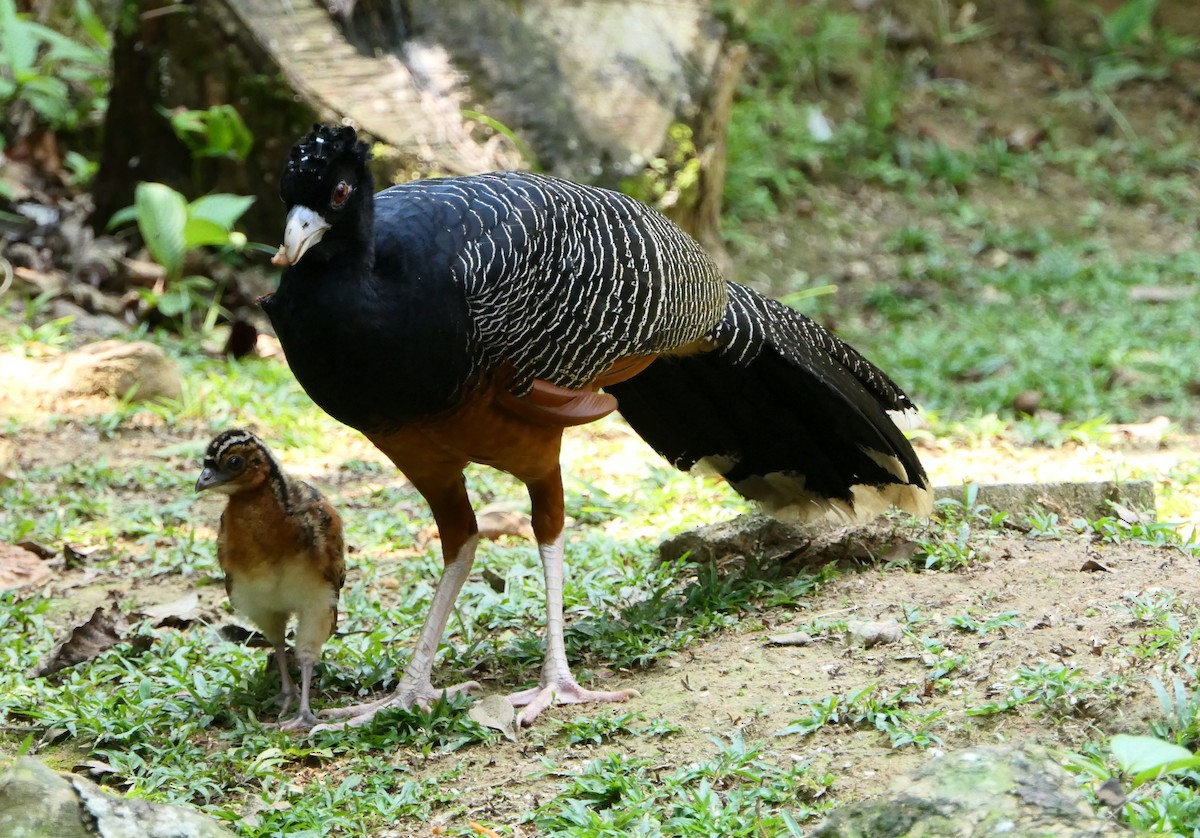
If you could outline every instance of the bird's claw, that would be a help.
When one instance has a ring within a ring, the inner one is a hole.
[[[523,708],[517,717],[517,727],[530,726],[542,711],[555,704],[600,703],[619,703],[641,695],[635,688],[615,691],[595,691],[586,689],[578,685],[574,678],[569,675],[548,685],[537,687],[511,694],[507,697],[513,706]]]
[[[280,717],[285,716],[293,705],[300,699],[299,691],[295,689],[290,690],[285,688],[271,700],[278,707]]]
[[[343,721],[321,723],[311,728],[312,733],[343,730],[348,727],[361,727],[370,723],[379,712],[392,707],[411,708],[415,706],[427,711],[432,704],[441,698],[468,693],[481,689],[481,685],[473,680],[442,689],[437,689],[430,685],[414,688],[404,688],[403,685],[390,695],[380,700],[341,708],[332,708],[321,711],[319,715],[327,719],[342,719]]]
[[[311,710],[303,709],[292,719],[278,723],[265,725],[266,728],[277,730],[291,734],[300,734],[311,731],[318,723],[318,718]]]

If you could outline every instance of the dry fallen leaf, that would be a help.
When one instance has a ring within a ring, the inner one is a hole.
[[[20,547],[36,555],[43,560],[48,560],[53,558],[58,554],[55,550],[32,540],[27,540],[16,543],[16,546]]]
[[[469,717],[480,725],[500,731],[509,740],[516,741],[517,737],[516,716],[516,710],[504,695],[490,695],[477,700],[469,711]]]
[[[484,580],[495,593],[502,594],[506,588],[506,579],[490,569],[485,568],[481,574]]]
[[[239,644],[254,648],[271,648],[272,644],[260,632],[248,629],[242,626],[230,623],[222,626],[218,630],[218,635],[228,642]]]
[[[197,593],[190,592],[171,602],[163,604],[138,608],[138,613],[150,620],[154,627],[185,628],[198,620],[200,615],[199,600]]]
[[[50,571],[45,562],[32,552],[20,546],[0,542],[0,590],[9,590],[39,585],[50,577]]]
[[[1165,303],[1178,302],[1190,299],[1196,292],[1196,288],[1191,286],[1169,286],[1147,285],[1137,285],[1129,288],[1129,297],[1132,302]]]
[[[1136,510],[1132,509],[1114,501],[1110,501],[1113,510],[1121,521],[1128,524],[1145,524],[1146,520],[1142,514]]]
[[[102,606],[97,608],[88,620],[75,626],[66,638],[57,645],[30,670],[29,677],[43,677],[94,658],[104,651],[122,641],[124,633],[128,630],[128,624],[124,616],[114,604],[107,612]]]

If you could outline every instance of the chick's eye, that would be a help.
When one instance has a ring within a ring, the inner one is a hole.
[[[352,191],[352,187],[343,180],[337,184],[333,190],[331,198],[331,206],[335,207],[339,207],[345,204],[349,197]]]
[[[245,460],[240,455],[234,455],[229,458],[226,463],[229,470],[235,472],[239,472],[245,468]]]

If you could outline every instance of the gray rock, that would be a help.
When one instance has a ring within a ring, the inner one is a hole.
[[[686,555],[693,561],[704,563],[717,562],[732,556],[756,557],[802,564],[850,560],[889,559],[895,551],[905,549],[914,534],[911,527],[886,521],[836,526],[824,523],[803,524],[780,521],[756,512],[682,533],[665,540],[660,546],[660,561],[674,561]]]
[[[912,547],[916,534],[910,523],[881,520],[864,524],[794,523],[780,521],[756,512],[675,535],[660,544],[660,560],[673,561],[687,555],[694,561],[708,564],[733,556],[785,559],[792,562],[813,563],[848,560],[895,560]],[[974,502],[1008,514],[1015,524],[1031,511],[1052,511],[1065,521],[1079,516],[1091,520],[1116,514],[1122,517],[1136,516],[1149,521],[1156,519],[1156,503],[1153,482],[1143,480],[1118,483],[1111,481],[979,485]],[[935,498],[963,501],[964,491],[961,486],[935,488]],[[1115,512],[1110,502],[1119,504]]]
[[[71,774],[58,774],[34,758],[20,758],[0,774],[0,834],[6,838],[165,838],[233,838],[233,834],[202,814],[181,807],[110,795],[90,780]]]
[[[92,314],[83,307],[65,299],[56,299],[50,305],[50,313],[55,319],[69,316],[74,318],[70,325],[71,332],[89,339],[102,339],[113,338],[128,333],[128,327],[120,320],[109,314]],[[99,295],[92,288],[87,290]]]
[[[127,342],[116,340],[108,340],[86,345],[58,359],[51,371],[50,389],[62,395],[108,395],[120,399],[131,398],[138,401],[150,401],[162,398],[176,400],[181,396],[181,382],[175,365],[159,347],[144,341]]]
[[[985,505],[996,511],[1008,513],[1011,519],[1019,520],[1031,511],[1042,510],[1057,513],[1061,519],[1080,517],[1091,520],[1114,515],[1109,500],[1142,514],[1147,520],[1154,521],[1156,514],[1156,502],[1153,482],[1146,480],[1118,482],[1114,481],[1035,483],[982,484],[977,487],[976,503]],[[935,494],[937,499],[947,498],[959,501],[963,499],[963,488],[959,486],[936,487]]]
[[[1097,838],[1135,834],[1092,810],[1075,780],[1040,745],[978,746],[936,757],[878,797],[841,808],[810,834],[812,838],[995,838]]]

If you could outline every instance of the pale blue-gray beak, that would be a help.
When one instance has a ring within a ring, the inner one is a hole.
[[[297,205],[292,208],[287,217],[283,245],[272,263],[279,265],[295,265],[310,248],[318,243],[331,226],[320,214],[305,206]]]

